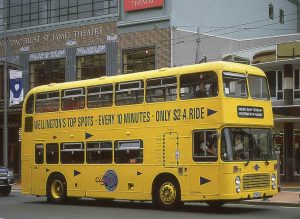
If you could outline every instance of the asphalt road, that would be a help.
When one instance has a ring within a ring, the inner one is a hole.
[[[59,219],[86,219],[90,218],[117,219],[169,219],[167,218],[174,219],[204,218],[241,219],[269,218],[276,219],[280,219],[284,218],[293,219],[300,219],[300,208],[294,207],[282,207],[236,204],[226,204],[225,206],[218,209],[209,208],[206,204],[196,203],[188,203],[181,209],[173,211],[166,211],[153,209],[150,202],[139,202],[117,201],[100,203],[93,200],[81,200],[67,204],[59,205],[47,203],[45,198],[39,198],[32,196],[26,196],[22,195],[18,192],[14,192],[8,197],[0,197],[0,219],[48,219],[52,218]]]

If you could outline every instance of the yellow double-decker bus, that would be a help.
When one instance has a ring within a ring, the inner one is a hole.
[[[129,74],[56,84],[51,84],[37,87],[28,92],[24,102],[22,118],[22,193],[40,196],[47,196],[47,200],[54,202],[61,202],[71,198],[89,197],[100,199],[152,200],[155,206],[163,208],[173,208],[187,201],[198,201],[205,202],[212,206],[220,206],[229,201],[270,197],[278,193],[277,184],[277,164],[272,148],[272,138],[273,116],[267,81],[264,73],[256,67],[234,63],[220,62],[208,63]]]

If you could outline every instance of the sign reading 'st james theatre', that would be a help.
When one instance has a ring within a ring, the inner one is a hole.
[[[124,0],[124,10],[125,12],[132,11],[141,10],[151,8],[162,7],[164,4],[164,0]]]

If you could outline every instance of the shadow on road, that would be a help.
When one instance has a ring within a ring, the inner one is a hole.
[[[33,204],[47,205],[56,206],[54,205],[61,206],[71,206],[69,207],[76,206],[96,207],[101,208],[103,207],[108,208],[117,208],[134,209],[153,210],[155,211],[160,209],[154,208],[151,202],[133,201],[111,200],[103,200],[83,199],[78,200],[71,200],[65,203],[61,204],[55,204],[44,201],[33,202],[31,201],[24,203]],[[185,203],[185,205],[177,209],[171,210],[174,211],[181,212],[200,213],[213,214],[232,215],[236,215],[248,213],[263,213],[270,210],[270,208],[265,208],[262,206],[255,206],[255,208],[246,205],[232,204],[225,204],[224,206],[216,208],[208,206],[204,203]]]

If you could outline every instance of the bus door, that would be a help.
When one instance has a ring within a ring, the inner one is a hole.
[[[168,132],[163,134],[163,145],[162,150],[163,156],[162,154],[163,160],[163,165],[166,167],[178,167],[179,163],[180,154],[179,147],[179,137],[177,132]]]
[[[217,135],[217,130],[196,130],[192,132],[193,137],[192,144],[193,144],[192,151],[192,156],[194,164],[190,167],[190,173],[191,181],[190,179],[191,192],[198,192],[202,194],[211,195],[215,195],[219,193],[219,166],[217,162],[218,158],[217,144],[218,140]]]
[[[46,183],[45,180],[46,171],[44,158],[45,148],[45,141],[34,141],[34,154],[33,175],[32,188],[33,193],[37,195],[41,195],[45,194]]]

